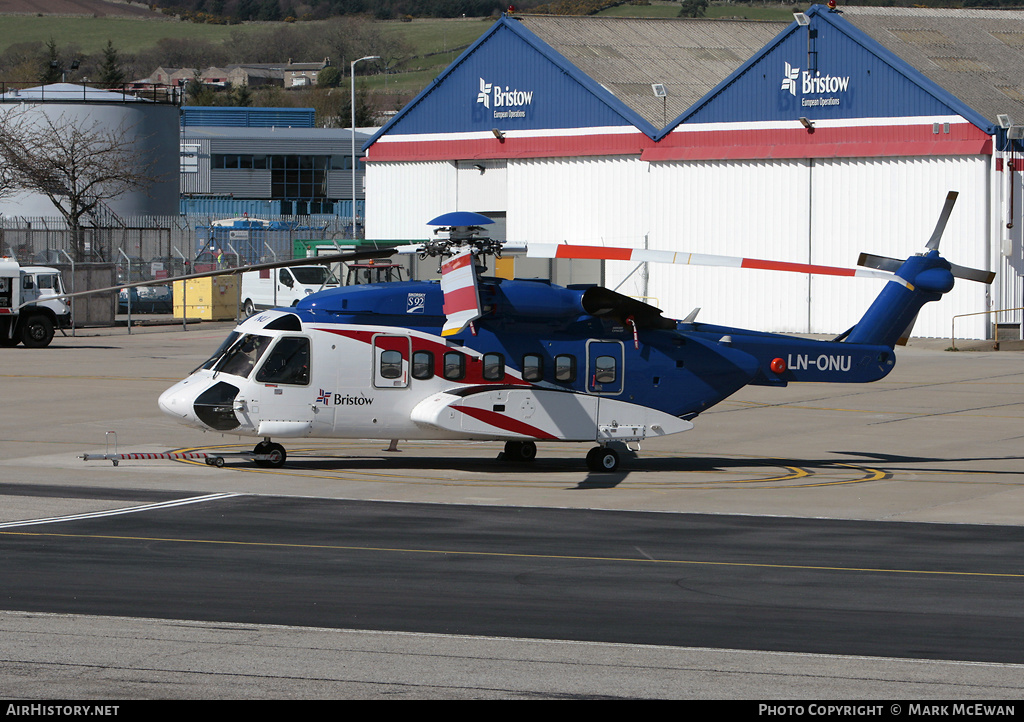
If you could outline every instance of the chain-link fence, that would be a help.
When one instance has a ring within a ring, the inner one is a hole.
[[[123,269],[131,268],[132,280],[163,277],[244,265],[265,260],[287,259],[296,256],[296,241],[333,239],[342,242],[351,238],[351,226],[336,216],[291,216],[232,218],[221,216],[205,215],[201,216],[154,216],[122,217],[103,227],[87,227],[80,230],[82,237],[80,244],[73,244],[68,227],[62,217],[0,217],[0,256],[14,257],[24,265],[61,265],[72,262],[112,263]],[[124,269],[122,281],[129,280]]]

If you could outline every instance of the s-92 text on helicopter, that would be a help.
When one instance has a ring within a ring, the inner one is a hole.
[[[858,263],[867,268],[849,269],[691,254],[565,245],[502,245],[481,235],[486,216],[463,212],[446,214],[430,222],[449,237],[396,251],[437,257],[442,267],[441,282],[411,281],[341,287],[308,296],[295,307],[256,313],[239,324],[210,359],[159,397],[159,408],[179,422],[200,429],[261,438],[253,452],[257,464],[274,467],[285,464],[286,449],[273,439],[328,438],[433,439],[505,441],[504,458],[528,462],[537,455],[536,441],[588,442],[594,445],[585,460],[592,471],[616,470],[621,446],[690,430],[693,418],[749,384],[783,387],[792,382],[864,383],[884,378],[895,365],[894,347],[907,335],[921,307],[952,289],[955,277],[990,283],[994,274],[952,265],[938,254],[938,242],[957,195],[951,191],[925,252],[902,260],[862,254]],[[561,287],[546,281],[479,277],[479,259],[513,251],[536,257],[590,258],[766,268],[799,272],[881,277],[888,281],[860,321],[837,339],[823,341],[666,318],[658,308],[599,286]]]

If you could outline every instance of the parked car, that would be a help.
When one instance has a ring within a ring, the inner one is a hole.
[[[171,285],[154,285],[121,289],[118,298],[118,312],[122,314],[128,313],[128,301],[131,300],[131,313],[139,313],[168,314],[173,313],[173,297]]]

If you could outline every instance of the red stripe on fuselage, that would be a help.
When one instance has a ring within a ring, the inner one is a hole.
[[[451,408],[462,412],[480,421],[496,428],[537,439],[558,440],[557,436],[545,432],[537,428],[495,412],[473,407],[453,406]]]

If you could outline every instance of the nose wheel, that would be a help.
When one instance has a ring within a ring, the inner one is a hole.
[[[268,440],[264,440],[256,445],[253,450],[253,453],[262,457],[254,460],[257,466],[268,468],[279,468],[283,466],[287,457],[286,451],[282,445]]]

